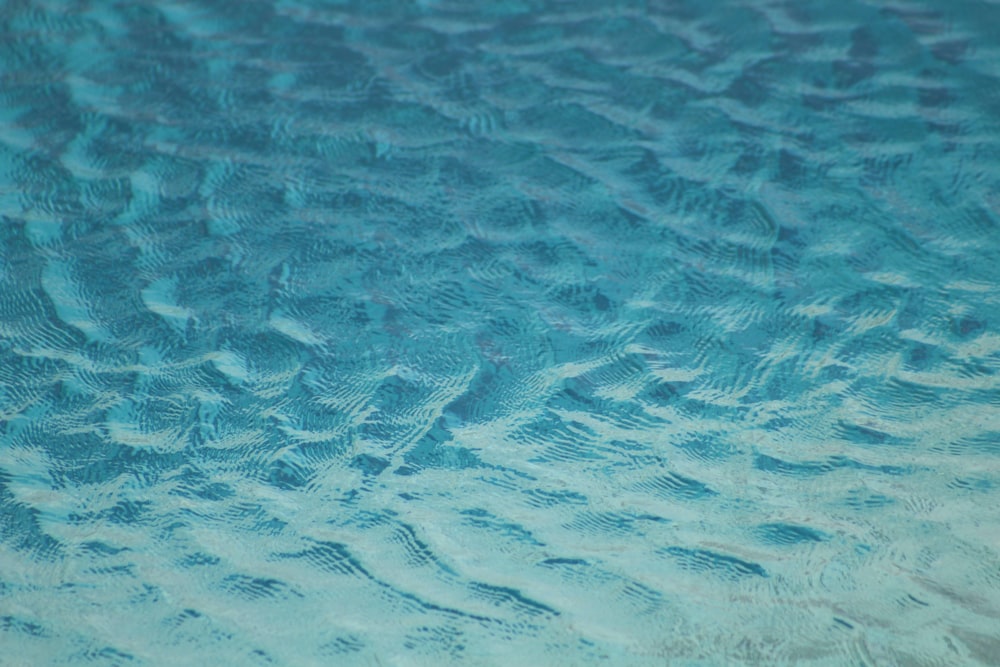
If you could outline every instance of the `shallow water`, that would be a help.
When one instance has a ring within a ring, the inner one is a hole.
[[[197,2],[6,2],[0,13],[0,664],[551,664],[555,665],[880,664],[1000,664],[1000,5],[996,2],[533,1]]]

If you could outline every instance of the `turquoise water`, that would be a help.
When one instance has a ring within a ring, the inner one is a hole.
[[[751,665],[1000,665],[1000,4],[994,1],[831,2],[769,1],[215,1],[107,3],[6,1],[0,17],[0,665]]]

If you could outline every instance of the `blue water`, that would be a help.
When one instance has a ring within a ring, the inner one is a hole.
[[[1000,5],[996,1],[604,0],[340,0],[6,1],[0,16],[0,665],[921,665],[1000,664]]]

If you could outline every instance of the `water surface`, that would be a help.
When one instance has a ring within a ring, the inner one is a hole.
[[[604,1],[172,1],[151,3],[7,2],[0,10],[0,664],[441,665],[1000,664],[1000,5],[995,2]]]

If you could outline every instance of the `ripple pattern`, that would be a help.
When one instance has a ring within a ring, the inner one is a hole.
[[[157,3],[11,2],[0,5],[0,642],[0,664],[237,664],[241,665],[592,664],[997,664],[1000,659],[1000,27],[996,1],[616,1],[172,0]]]

